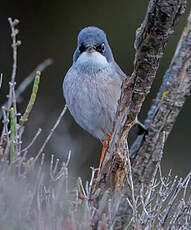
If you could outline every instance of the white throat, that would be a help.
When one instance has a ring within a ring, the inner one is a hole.
[[[87,69],[88,67],[89,66],[94,69],[97,70],[95,69],[100,69],[107,66],[108,64],[107,60],[103,55],[98,52],[97,53],[96,51],[92,53],[84,52],[80,55],[76,62],[77,65],[83,66],[85,65]]]

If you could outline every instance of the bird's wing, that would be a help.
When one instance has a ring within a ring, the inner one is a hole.
[[[117,63],[115,61],[114,63],[114,67],[116,71],[119,75],[121,78],[121,80],[123,80],[128,77],[121,69]]]

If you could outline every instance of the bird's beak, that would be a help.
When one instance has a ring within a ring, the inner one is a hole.
[[[94,47],[90,46],[89,45],[86,49],[87,54],[88,53],[92,53],[96,51]]]

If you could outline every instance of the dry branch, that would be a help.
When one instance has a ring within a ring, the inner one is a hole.
[[[104,190],[110,188],[116,191],[120,189],[124,186],[125,175],[124,164],[124,160],[128,150],[128,148],[126,140],[130,129],[133,125],[136,118],[140,111],[142,105],[146,96],[149,92],[157,71],[161,57],[163,56],[165,48],[166,47],[169,35],[174,31],[174,27],[180,15],[184,12],[186,5],[186,0],[151,0],[144,21],[141,26],[140,31],[137,35],[135,45],[136,51],[134,71],[129,79],[128,76],[123,83],[121,97],[119,102],[114,130],[108,152],[104,162],[104,167],[100,182]]]
[[[48,142],[52,136],[55,130],[59,124],[65,113],[67,109],[67,105],[65,105],[58,118],[56,121],[56,122],[53,127],[50,131],[49,135],[47,137],[41,147],[38,153],[35,158],[35,162],[39,157],[42,153],[43,153],[44,149],[46,146]]]
[[[163,81],[158,94],[153,105],[148,113],[148,117],[145,123],[146,127],[148,127],[148,133],[145,137],[143,141],[137,150],[137,155],[136,160],[133,161],[133,165],[134,183],[138,186],[141,181],[145,183],[149,181],[151,177],[156,164],[161,160],[161,148],[163,148],[162,139],[163,133],[165,133],[165,142],[170,132],[178,115],[184,104],[186,97],[190,95],[191,83],[191,11],[188,19],[188,23],[183,32],[179,42],[175,53],[169,68],[166,72],[164,76]]]

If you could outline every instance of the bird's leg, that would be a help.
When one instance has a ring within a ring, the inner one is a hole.
[[[101,154],[99,166],[98,177],[100,175],[100,171],[102,166],[105,155],[106,152],[109,146],[109,143],[111,138],[111,134],[107,134],[107,138],[106,139],[103,143],[102,153]]]
[[[106,139],[103,143],[103,146],[101,155],[99,165],[98,172],[96,178],[94,180],[94,185],[92,189],[91,193],[94,194],[96,190],[96,186],[98,181],[98,177],[99,179],[101,169],[105,155],[106,152],[109,146],[109,143],[111,138],[111,134],[107,134],[107,138]]]

